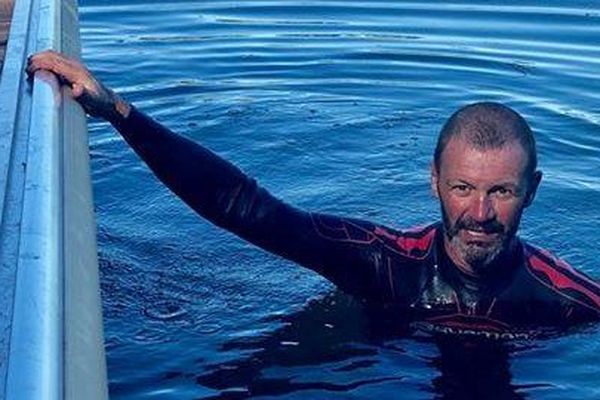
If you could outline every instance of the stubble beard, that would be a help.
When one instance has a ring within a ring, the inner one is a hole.
[[[513,229],[507,230],[506,226],[495,220],[482,224],[468,217],[461,217],[453,224],[450,220],[442,202],[441,204],[441,210],[446,238],[447,238],[451,247],[455,249],[462,259],[470,266],[472,270],[480,273],[484,273],[499,262],[508,251],[515,235],[518,222],[517,220]],[[468,229],[482,231],[489,233],[494,233],[497,237],[492,241],[474,241],[465,242],[460,238],[459,234],[462,229]]]

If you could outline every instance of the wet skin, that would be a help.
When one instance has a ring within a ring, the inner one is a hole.
[[[478,149],[457,135],[449,141],[441,156],[439,171],[432,165],[431,185],[434,195],[440,200],[445,230],[444,245],[448,255],[455,264],[466,272],[475,275],[480,274],[512,250],[513,241],[524,209],[531,204],[542,176],[539,170],[533,174],[527,172],[528,157],[521,144],[514,140],[496,149]]]

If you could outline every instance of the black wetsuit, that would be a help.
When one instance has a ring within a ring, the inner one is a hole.
[[[274,197],[234,166],[196,143],[177,135],[133,108],[130,117],[114,122],[117,128],[131,146],[166,185],[203,217],[268,251],[294,261],[319,273],[345,291],[368,301],[396,309],[428,329],[435,331],[503,337],[527,335],[537,327],[564,326],[583,321],[597,320],[600,316],[600,285],[547,252],[519,240],[517,255],[507,265],[484,278],[476,279],[459,270],[445,254],[441,226],[437,224],[406,231],[399,231],[359,220],[306,212],[293,207]]]

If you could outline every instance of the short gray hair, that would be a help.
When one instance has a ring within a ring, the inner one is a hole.
[[[454,113],[446,122],[440,132],[434,155],[435,170],[439,171],[442,153],[450,140],[455,136],[459,136],[478,149],[498,149],[515,140],[520,143],[528,156],[528,162],[526,172],[532,177],[537,167],[537,151],[534,137],[531,129],[523,117],[512,109],[500,103],[488,102],[481,102],[465,106]]]

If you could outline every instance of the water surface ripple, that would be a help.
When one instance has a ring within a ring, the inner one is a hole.
[[[544,181],[535,203],[525,214],[521,235],[549,248],[594,277],[599,277],[600,172],[600,76],[600,8],[596,1],[477,1],[429,2],[399,1],[216,1],[82,0],[80,9],[85,60],[100,78],[160,121],[229,158],[286,201],[308,209],[360,217],[401,228],[438,219],[438,205],[428,194],[428,167],[437,132],[450,113],[466,103],[485,100],[505,102],[525,115],[536,132]],[[458,339],[436,340],[381,321],[315,274],[265,253],[200,220],[165,189],[106,124],[94,122],[90,125],[111,399],[309,398],[498,399],[599,399],[600,334],[594,325],[559,337],[527,343],[473,343]]]

